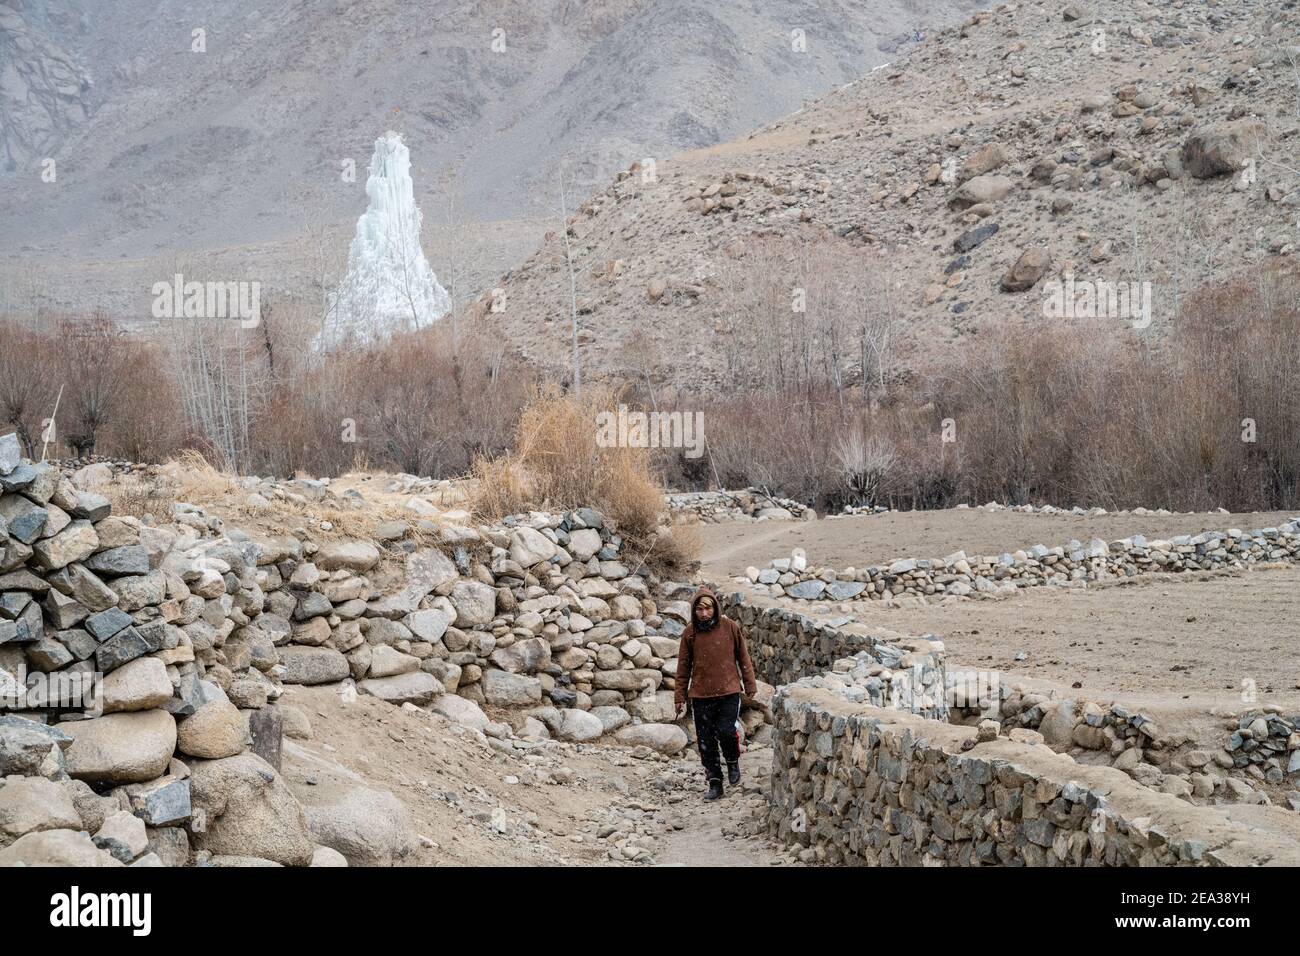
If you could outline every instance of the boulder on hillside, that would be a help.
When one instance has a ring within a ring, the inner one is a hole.
[[[253,856],[290,866],[307,866],[311,861],[315,844],[311,838],[303,809],[287,785],[266,761],[254,754],[246,752],[239,755],[215,760],[198,760],[193,763],[190,781],[193,812],[203,815],[203,827],[193,827],[194,848],[218,855]]]
[[[1050,252],[1041,247],[1030,247],[1025,249],[1017,260],[1001,278],[1001,289],[1005,292],[1022,292],[1031,289],[1046,273],[1051,264]]]
[[[1241,170],[1246,160],[1256,155],[1259,142],[1264,134],[1264,127],[1255,120],[1246,119],[1216,124],[1193,131],[1184,143],[1181,152],[1181,160],[1185,171],[1193,177],[1204,179],[1233,174]]]
[[[957,208],[965,208],[979,204],[994,203],[1004,199],[1012,190],[1014,185],[1010,179],[1004,176],[988,174],[980,176],[975,176],[958,187],[951,200],[951,205]]]
[[[419,843],[413,817],[405,804],[392,793],[351,784],[327,783],[297,788],[312,839],[317,843],[338,852],[353,866],[389,866],[411,854]]]

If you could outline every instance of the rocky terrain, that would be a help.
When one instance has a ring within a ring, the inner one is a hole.
[[[0,668],[6,713],[0,720],[0,768],[11,780],[0,791],[0,863],[324,865],[439,861],[417,855],[416,825],[406,804],[339,761],[337,744],[314,748],[311,712],[329,722],[391,721],[362,697],[420,718],[381,730],[407,753],[404,765],[420,782],[400,777],[422,807],[441,799],[489,833],[508,837],[535,862],[600,861],[655,863],[667,838],[688,825],[672,809],[699,778],[686,753],[689,724],[674,722],[672,695],[677,649],[694,586],[661,581],[622,549],[618,532],[595,511],[520,516],[495,527],[455,524],[458,512],[423,506],[438,522],[384,522],[373,540],[306,533],[250,536],[190,503],[178,502],[158,518],[114,515],[107,496],[116,480],[108,463],[92,463],[70,473],[22,460],[15,435],[0,437]],[[605,787],[580,746],[600,741],[618,748],[600,766],[648,766],[658,775],[637,777],[651,792],[631,807],[594,799],[566,805],[543,839],[537,829],[543,810],[504,809],[499,785]],[[772,686],[764,684],[742,714],[751,745],[761,754]],[[504,762],[511,773],[478,768],[490,785],[466,788],[458,773],[442,779],[453,790],[428,789],[449,760],[463,767]],[[376,761],[373,733],[334,728],[359,762]],[[301,501],[324,499],[326,485],[305,483]],[[752,801],[737,800],[735,826],[752,818]],[[325,686],[339,709],[312,694],[287,691]],[[415,744],[427,744],[430,760],[408,761]],[[447,837],[437,830],[423,848],[436,850]],[[460,862],[487,862],[461,846]]]
[[[583,204],[570,222],[583,363],[593,373],[693,387],[696,380],[744,382],[747,352],[785,336],[794,289],[817,283],[805,260],[817,253],[836,274],[865,277],[842,331],[852,342],[860,324],[895,317],[900,365],[918,369],[991,323],[1044,320],[1047,281],[1151,282],[1151,331],[1158,333],[1193,289],[1272,258],[1289,259],[1300,244],[1300,115],[1297,111],[1300,16],[1294,5],[1265,2],[1204,3],[1052,2],[1005,3],[927,36],[923,43],[792,115],[725,144],[659,159],[652,171],[633,165]],[[563,374],[568,342],[568,268],[560,235],[554,232],[525,263],[501,277],[498,310],[484,313],[532,359]],[[1148,334],[1137,315],[1087,320],[1102,334]],[[862,379],[849,357],[849,380]]]

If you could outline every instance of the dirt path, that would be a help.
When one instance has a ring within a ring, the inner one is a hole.
[[[670,830],[664,837],[660,863],[667,866],[759,867],[794,863],[784,851],[768,841],[765,831],[767,811],[766,789],[770,776],[772,752],[767,746],[747,749],[742,758],[742,782],[739,788],[727,788],[721,801],[705,802],[699,794],[683,802],[680,819],[681,829]]]
[[[364,787],[391,792],[409,808],[420,845],[398,865],[449,866],[568,866],[581,865],[763,866],[794,863],[765,837],[765,791],[771,768],[771,748],[754,746],[742,759],[743,783],[717,803],[705,801],[702,774],[693,747],[671,758],[614,745],[549,742],[518,752],[504,752],[487,739],[428,712],[398,708],[366,696],[344,701],[336,687],[288,687],[282,702],[302,710],[313,726],[308,739],[286,740],[283,773],[291,788],[306,798],[325,788]]]

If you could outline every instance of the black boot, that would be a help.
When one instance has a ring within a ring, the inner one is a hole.
[[[738,762],[728,762],[728,777],[729,783],[733,786],[739,785],[741,778],[741,773]]]
[[[723,795],[722,784],[721,780],[715,779],[709,780],[709,789],[705,799],[708,800],[714,800],[719,799]]]

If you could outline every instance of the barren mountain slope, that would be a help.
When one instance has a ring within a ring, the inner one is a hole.
[[[37,270],[44,304],[128,312],[139,305],[121,290],[155,274],[169,257],[215,252],[219,268],[246,274],[251,262],[276,291],[303,292],[293,244],[309,230],[336,225],[343,241],[364,206],[365,165],[375,139],[390,127],[404,134],[412,154],[417,197],[432,231],[446,219],[446,194],[456,194],[462,217],[474,223],[549,215],[558,205],[555,170],[563,160],[575,202],[634,159],[713,144],[780,115],[888,58],[886,51],[932,20],[947,22],[980,5],[969,0],[800,0],[774,5],[751,0],[445,0],[417,4],[396,0],[303,0],[269,5],[253,0],[115,0],[110,13],[89,0],[0,0],[0,57],[18,55],[14,64],[0,63],[0,113],[6,161],[0,164],[0,221],[24,226],[0,231],[0,263],[10,271]],[[40,180],[44,158],[57,161],[57,180]],[[341,174],[349,159],[358,171],[350,183]],[[807,45],[794,51],[796,29]]]
[[[844,247],[853,271],[875,274],[891,291],[904,325],[904,359],[914,366],[987,323],[1018,317],[1043,321],[1044,282],[1074,269],[1076,279],[1152,283],[1153,330],[1157,331],[1193,287],[1295,249],[1300,237],[1300,14],[1294,2],[1175,3],[1049,2],[1003,5],[929,37],[908,56],[828,95],[802,111],[735,141],[656,161],[653,178],[634,168],[582,206],[571,225],[583,361],[588,373],[690,384],[744,360],[747,285],[762,277],[787,304],[797,282],[746,270],[745,260],[774,237],[799,243],[820,239]],[[495,311],[483,310],[534,361],[563,375],[569,348],[569,280],[562,238],[550,233],[531,259],[502,278]],[[1035,280],[1027,291],[1004,291],[1002,277],[1031,246],[1047,252],[1047,269],[1037,276],[1028,261],[1017,278]],[[1110,318],[1097,328],[1127,335],[1130,323]]]

